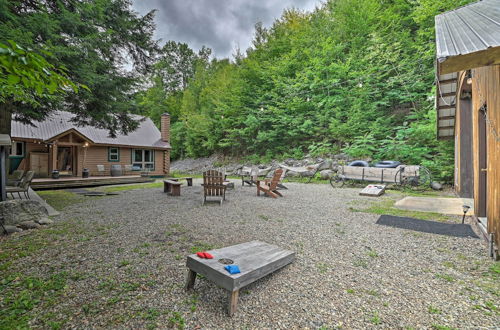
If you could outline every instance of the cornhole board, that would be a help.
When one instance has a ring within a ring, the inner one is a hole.
[[[277,270],[293,262],[295,258],[295,252],[283,249],[274,245],[259,241],[251,241],[245,243],[208,251],[215,258],[211,259],[201,258],[194,254],[188,256],[186,265],[189,269],[186,281],[186,290],[193,289],[197,273],[201,274],[219,286],[229,291],[229,298],[228,313],[230,317],[236,312],[239,293],[240,289]],[[241,273],[231,275],[223,268],[228,264],[238,265]]]
[[[385,193],[385,191],[386,185],[376,185],[370,184],[372,185],[367,185],[359,194],[359,195],[364,196],[369,196],[376,197],[380,196]]]

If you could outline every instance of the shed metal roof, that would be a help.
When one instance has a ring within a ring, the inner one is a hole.
[[[131,132],[127,135],[119,134],[115,138],[109,137],[109,132],[104,129],[97,128],[90,126],[78,126],[71,121],[75,116],[74,114],[62,111],[54,111],[44,121],[32,123],[36,126],[28,125],[14,120],[12,121],[11,134],[12,138],[16,138],[37,139],[45,141],[49,140],[67,131],[75,130],[86,137],[94,143],[98,144],[115,145],[125,145],[143,147],[148,147],[163,148],[167,149],[171,148],[169,143],[161,140],[161,134],[151,119],[147,118],[139,124],[139,126],[135,131]],[[138,121],[143,117],[136,116]]]
[[[436,36],[437,58],[442,69],[441,73],[449,73],[481,66],[500,63],[500,53],[497,48],[494,54],[483,54],[483,62],[477,60],[470,57],[458,61],[453,58],[481,52],[490,52],[500,46],[500,0],[482,0],[436,16],[435,18],[436,28]]]

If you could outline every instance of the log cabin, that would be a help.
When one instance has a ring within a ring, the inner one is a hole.
[[[500,244],[500,0],[483,0],[435,16],[437,60],[437,81],[436,96],[437,118],[437,134],[439,139],[455,139],[455,190],[460,197],[474,198],[474,217],[482,233],[489,243],[489,252],[492,257],[498,258],[498,248]]]
[[[163,176],[169,173],[170,165],[170,117],[168,113],[161,115],[161,128],[157,128],[151,119],[138,116],[139,126],[136,130],[126,135],[120,133],[115,137],[110,137],[107,130],[89,126],[78,126],[72,122],[74,115],[68,112],[60,111],[55,111],[42,122],[35,122],[31,125],[12,120],[11,131],[12,145],[9,157],[9,172],[18,169],[35,171],[35,177],[47,177],[55,170],[62,176],[79,177],[86,168],[91,176],[98,175],[110,175],[111,165],[120,165],[125,175],[139,174],[146,171],[150,176]]]

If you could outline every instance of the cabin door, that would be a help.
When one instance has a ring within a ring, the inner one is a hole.
[[[484,106],[479,110],[478,123],[479,153],[478,166],[479,173],[478,174],[479,181],[478,184],[479,191],[478,189],[479,196],[477,196],[479,209],[476,212],[478,217],[483,218],[487,218],[487,137],[486,114],[486,106]]]
[[[458,138],[460,139],[459,146],[459,154],[456,154],[455,159],[459,159],[459,169],[460,173],[458,173],[460,186],[459,187],[459,196],[466,198],[473,198],[473,180],[474,176],[473,165],[473,157],[472,146],[473,142],[472,137],[472,103],[470,99],[461,99],[459,104],[460,128],[459,126],[460,132]],[[458,152],[457,148],[455,152]]]

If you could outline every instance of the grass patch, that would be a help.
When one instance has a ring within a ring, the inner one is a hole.
[[[372,318],[370,320],[371,323],[377,325],[381,323],[381,319],[380,316],[379,316],[377,311],[375,311],[374,313],[373,311]]]
[[[436,307],[435,307],[431,305],[429,305],[428,308],[428,312],[431,314],[441,314],[442,312],[441,310]]]
[[[107,192],[115,192],[132,190],[139,189],[163,188],[163,182],[159,181],[161,182],[144,183],[138,184],[124,185],[108,187],[103,188],[102,191]]]
[[[63,210],[66,207],[75,204],[83,202],[86,198],[84,196],[63,190],[46,190],[42,191],[37,191],[37,194],[43,199],[51,206],[55,209],[59,211]]]
[[[318,269],[321,274],[323,274],[327,272],[329,268],[329,265],[325,263],[318,263],[317,266]]]
[[[395,185],[393,188],[389,189],[386,190],[387,193],[395,193],[402,194],[406,197],[407,196],[422,197],[430,197],[451,198],[456,198],[456,196],[448,192],[444,191],[435,191],[431,190],[417,191],[403,187],[398,189]]]
[[[446,274],[435,274],[436,278],[439,278],[444,280],[448,282],[455,282],[456,280],[452,275]]]
[[[322,180],[319,175],[319,173],[318,173],[310,180],[312,181],[308,181],[311,179],[308,177],[287,177],[282,181],[286,182],[305,183],[324,184],[329,184],[329,180]]]
[[[32,327],[29,323],[31,320],[39,317],[46,328],[63,324],[54,320],[51,318],[47,319],[40,315],[31,312],[34,309],[41,310],[41,315],[45,309],[56,304],[59,296],[61,296],[66,287],[68,274],[65,272],[60,272],[45,278],[34,276],[27,276],[26,274],[16,273],[5,276],[0,280],[0,311],[0,329],[26,329]]]
[[[437,213],[404,210],[398,209],[393,207],[396,201],[392,199],[386,199],[379,202],[375,202],[370,204],[367,208],[360,208],[350,207],[349,210],[353,212],[359,212],[376,214],[383,215],[388,215],[413,218],[425,220],[430,220],[446,222],[454,219],[451,217]]]
[[[190,252],[193,253],[201,252],[204,251],[211,250],[215,248],[215,246],[209,243],[199,242],[195,242],[195,246],[194,244],[190,249]]]
[[[436,324],[432,324],[432,329],[439,330],[455,330],[456,328],[440,325]]]
[[[168,324],[170,328],[184,329],[185,327],[185,320],[181,314],[182,313],[176,312],[172,312],[172,316],[168,318],[169,324]]]

